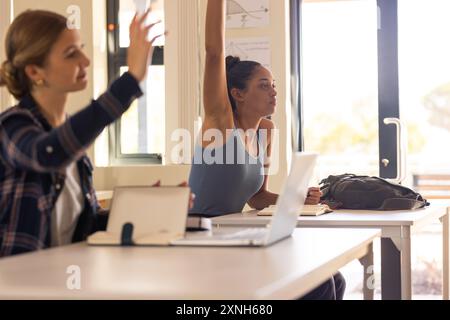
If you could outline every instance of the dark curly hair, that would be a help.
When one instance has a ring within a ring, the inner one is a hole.
[[[231,56],[226,56],[226,69],[228,90],[228,94],[229,98],[232,108],[233,112],[236,112],[236,103],[234,99],[231,94],[231,89],[235,88],[243,90],[247,88],[247,83],[252,77],[254,73],[261,65],[261,64],[255,61],[241,61],[239,57]]]

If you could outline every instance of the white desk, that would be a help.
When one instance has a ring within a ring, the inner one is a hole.
[[[348,210],[337,210],[331,213],[317,217],[299,217],[297,227],[338,228],[378,228],[382,230],[381,248],[382,278],[382,299],[411,299],[412,295],[411,282],[411,233],[439,218],[443,225],[443,298],[449,300],[449,210],[450,202],[434,201],[430,207],[413,211],[370,211]],[[240,213],[223,216],[212,219],[213,225],[220,226],[231,226],[244,225],[248,226],[265,225],[270,221],[270,217],[257,216],[255,211],[250,211],[246,213]]]
[[[0,259],[0,299],[212,299],[294,299],[303,295],[327,279],[339,269],[352,260],[366,257],[372,255],[372,243],[374,238],[380,235],[380,230],[347,230],[309,229],[295,229],[293,236],[266,248],[230,247],[100,247],[91,247],[83,243],[22,255]],[[72,265],[79,266],[81,271],[81,290],[68,290],[66,283],[71,274],[66,274],[66,269]]]

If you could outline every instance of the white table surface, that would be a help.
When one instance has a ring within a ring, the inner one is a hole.
[[[426,208],[414,210],[390,211],[356,210],[336,210],[330,213],[315,217],[309,216],[298,216],[298,227],[308,226],[316,227],[319,226],[364,226],[366,227],[373,226],[377,227],[381,225],[386,226],[413,226],[419,224],[425,220],[437,219],[443,215],[450,203],[439,202]],[[267,225],[270,221],[272,216],[257,216],[257,210],[252,210],[244,213],[236,213],[217,217],[212,219],[213,224],[218,225]]]
[[[294,299],[304,294],[328,278],[347,263],[371,253],[373,239],[380,235],[380,230],[374,229],[349,230],[345,229],[312,229],[304,228],[295,230],[292,237],[265,248],[231,247],[91,247],[83,243],[0,259],[0,299],[213,299]],[[81,290],[68,290],[67,281],[74,274],[67,274],[68,267],[73,265],[78,266],[81,273]]]

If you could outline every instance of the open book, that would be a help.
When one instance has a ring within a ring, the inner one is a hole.
[[[316,205],[304,205],[303,208],[299,214],[301,216],[318,216],[327,213],[332,212],[328,205],[324,204],[320,204]],[[272,216],[275,211],[275,206],[270,206],[260,211],[258,211],[257,215],[260,216]]]

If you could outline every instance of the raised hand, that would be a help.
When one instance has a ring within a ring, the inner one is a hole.
[[[160,34],[154,37],[149,41],[147,39],[149,33],[152,28],[162,21],[158,21],[149,25],[145,25],[145,21],[151,10],[149,7],[144,14],[140,15],[136,14],[131,22],[129,30],[130,38],[130,43],[127,54],[127,59],[128,71],[140,82],[145,78],[149,63],[153,53],[153,44],[156,39],[164,35],[165,34]]]

